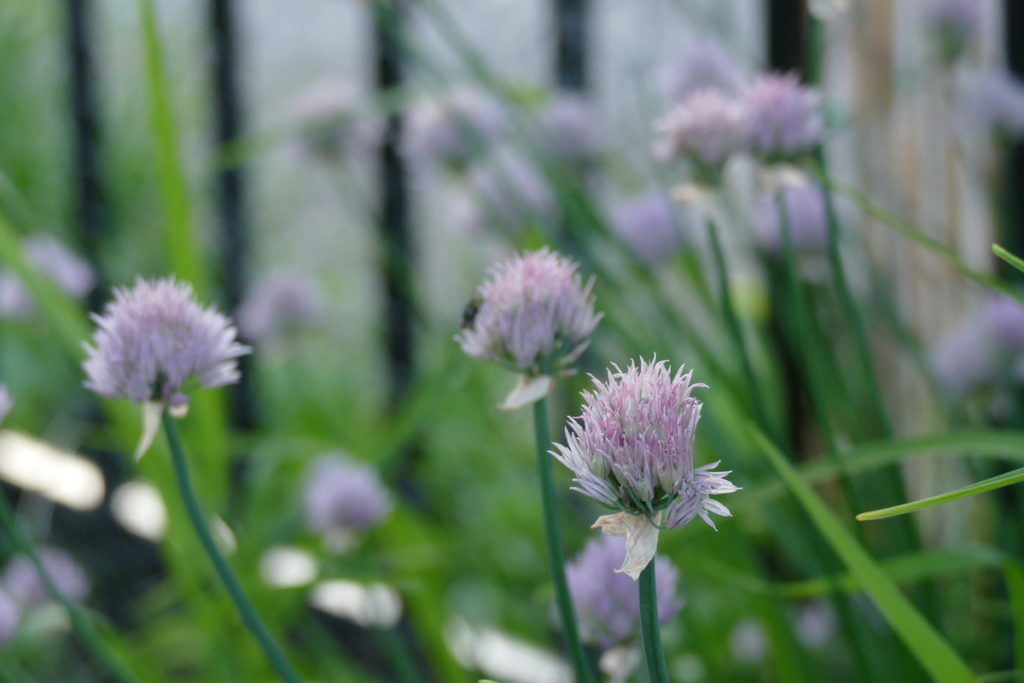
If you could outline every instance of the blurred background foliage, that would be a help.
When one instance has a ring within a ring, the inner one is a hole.
[[[679,681],[910,681],[940,678],[919,647],[936,641],[986,680],[1019,680],[1024,666],[1024,493],[1013,487],[909,516],[857,526],[853,514],[922,497],[1024,465],[1023,318],[1016,275],[990,254],[993,241],[1020,253],[1021,90],[984,85],[1015,65],[1020,79],[1021,21],[1014,0],[964,2],[977,17],[958,43],[927,17],[934,0],[834,3],[769,1],[587,2],[586,31],[559,38],[550,2],[396,3],[249,0],[230,4],[241,133],[227,142],[214,134],[224,83],[215,79],[213,2],[5,0],[0,12],[0,378],[16,399],[0,439],[2,486],[36,545],[62,548],[89,579],[82,601],[105,639],[141,680],[262,681],[274,676],[225,599],[188,529],[161,442],[136,466],[130,460],[141,418],[132,407],[98,400],[81,388],[81,344],[90,332],[86,314],[137,276],[179,275],[232,315],[256,348],[241,388],[198,397],[182,428],[202,499],[222,527],[233,567],[305,678],[326,681],[567,681],[546,568],[529,414],[495,409],[513,380],[504,370],[471,362],[451,339],[486,266],[521,249],[550,245],[578,259],[605,316],[578,374],[560,382],[552,404],[556,436],[592,372],[642,356],[687,365],[708,386],[697,446],[701,464],[721,459],[740,487],[717,534],[697,525],[661,535],[661,552],[679,568],[684,609],[662,630],[672,678]],[[722,239],[729,272],[723,273],[699,213],[670,199],[687,174],[653,154],[653,123],[702,78],[747,79],[769,69],[795,70],[821,91],[828,143],[803,170],[828,190],[837,218],[792,254],[774,244],[758,167],[744,159],[729,169]],[[0,677],[15,681],[105,681],[55,605],[22,607],[7,630],[0,618]],[[339,452],[376,468],[395,506],[377,525],[337,538],[307,524],[309,468],[322,454]],[[568,490],[569,476],[560,470],[562,524],[570,557],[583,548],[599,508]],[[39,467],[19,479],[13,463],[59,452],[99,468],[99,497],[95,482]],[[404,78],[383,90],[376,76],[381,45],[403,64]],[[73,102],[75,60],[87,59],[91,110]],[[74,5],[86,16],[85,55],[68,44]],[[645,680],[642,670],[615,673],[614,656],[592,650],[611,680]],[[32,243],[43,236],[57,238],[71,254],[34,257]],[[584,78],[554,58],[557,46],[584,57]],[[91,189],[82,187],[81,144],[96,156]],[[64,277],[83,262],[93,279],[78,289]],[[233,171],[244,191],[225,201],[223,179]],[[748,353],[740,353],[729,309],[734,309]],[[223,227],[238,211],[244,240]],[[14,566],[14,547],[5,543],[0,568]]]

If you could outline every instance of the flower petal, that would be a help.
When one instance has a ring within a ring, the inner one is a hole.
[[[152,445],[159,430],[164,406],[163,401],[147,401],[143,403],[143,430],[133,456],[134,461],[138,462],[142,458]]]
[[[626,540],[626,554],[622,566],[614,572],[628,574],[635,582],[643,570],[654,557],[657,549],[659,530],[645,517],[621,512],[610,515],[604,515],[598,518],[591,528],[600,528],[604,533],[614,536],[624,536]]]
[[[548,395],[553,384],[551,376],[545,375],[531,377],[522,374],[517,383],[498,408],[502,410],[513,410],[538,401]]]

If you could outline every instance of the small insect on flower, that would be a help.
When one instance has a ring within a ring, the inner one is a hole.
[[[621,512],[599,517],[594,526],[611,535],[627,537],[626,559],[619,570],[636,579],[655,553],[659,529],[680,527],[699,517],[715,529],[710,515],[732,516],[727,508],[710,496],[739,490],[726,479],[729,471],[712,471],[717,462],[694,469],[693,461],[694,437],[703,404],[691,392],[706,385],[691,383],[692,371],[684,374],[682,366],[673,374],[665,361],[640,362],[639,366],[631,362],[625,371],[613,365],[605,382],[593,377],[594,389],[583,393],[582,415],[569,419],[565,432],[566,445],[557,444],[551,454],[574,473],[575,490]]]
[[[524,381],[533,388],[524,404],[541,399],[550,383],[550,376],[569,367],[589,344],[589,337],[603,315],[594,312],[593,279],[584,284],[574,262],[545,248],[538,251],[525,253],[490,268],[488,280],[479,286],[477,299],[472,300],[464,313],[462,330],[455,338],[465,352],[473,358],[497,363],[525,375]],[[513,408],[515,402],[506,402],[504,407]]]
[[[87,376],[86,387],[107,398],[126,398],[146,406],[144,435],[139,447],[143,452],[155,434],[161,412],[166,406],[179,415],[187,408],[189,382],[204,388],[220,387],[237,382],[240,377],[237,359],[252,350],[237,341],[238,333],[231,321],[212,308],[204,308],[195,301],[191,286],[170,278],[150,281],[138,277],[132,289],[115,289],[113,301],[107,304],[102,314],[92,316],[97,325],[92,344],[84,344],[88,356],[82,365]]]
[[[482,297],[478,296],[473,296],[463,309],[461,327],[464,331],[473,327],[483,301]]]

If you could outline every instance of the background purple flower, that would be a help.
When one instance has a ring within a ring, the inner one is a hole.
[[[304,498],[306,518],[310,527],[317,532],[345,531],[360,532],[379,524],[394,507],[390,495],[373,467],[355,461],[341,454],[328,454],[313,462],[307,471]]]
[[[930,33],[940,59],[945,63],[950,64],[964,54],[977,33],[981,17],[979,0],[927,0],[922,9],[922,19],[926,30]]]
[[[36,569],[27,557],[18,555],[11,560],[0,579],[0,589],[5,592],[23,609],[51,601],[50,595]],[[69,599],[76,602],[84,600],[89,592],[89,582],[84,572],[75,560],[63,550],[53,547],[40,547],[37,551],[46,570],[62,594]]]
[[[1024,83],[1005,71],[985,71],[972,73],[964,78],[961,84],[960,101],[964,116],[971,126],[984,132],[1014,140],[1024,139]]]
[[[574,164],[590,161],[597,157],[601,150],[601,137],[595,109],[581,96],[565,92],[561,92],[552,97],[540,114],[540,125],[544,147],[550,153],[559,161]]]
[[[13,637],[18,627],[20,620],[20,610],[16,602],[4,590],[0,589],[0,648],[7,644]]]
[[[556,199],[544,179],[533,165],[517,152],[508,148],[503,148],[482,163],[474,167],[470,173],[469,182],[475,205],[475,221],[480,223],[479,227],[496,227],[507,233],[517,231],[531,223],[546,223],[555,219],[557,212]]]
[[[617,206],[612,213],[611,226],[642,262],[652,264],[668,260],[674,257],[687,242],[686,236],[680,228],[680,220],[676,212],[675,202],[664,192],[656,190],[624,202]]]
[[[824,124],[819,108],[819,98],[816,92],[802,85],[796,75],[772,73],[760,76],[752,82],[745,95],[744,101],[751,130],[751,146],[754,153],[771,160],[791,158],[808,152],[822,140]]]
[[[658,84],[663,93],[672,101],[681,102],[694,93],[704,90],[716,90],[728,95],[737,95],[744,86],[745,76],[733,57],[716,41],[708,39],[700,39],[690,44],[661,66],[658,73]]]
[[[292,117],[303,127],[300,132],[304,146],[315,154],[328,158],[337,158],[345,154],[369,149],[378,142],[383,130],[382,120],[369,116],[358,108],[362,99],[357,90],[342,82],[332,80],[317,83],[297,96],[294,102]]]
[[[464,166],[477,157],[491,145],[505,128],[506,120],[505,112],[495,100],[485,93],[467,86],[461,86],[442,96],[422,102],[411,110],[408,119],[408,150],[413,156],[440,161],[459,168]]]
[[[661,136],[658,143],[658,152],[664,159],[687,159],[709,169],[719,171],[732,154],[747,150],[750,137],[750,121],[742,103],[736,99],[713,90],[703,90],[692,95],[672,110],[656,123],[656,129]]]
[[[203,388],[221,387],[239,380],[237,358],[252,350],[237,342],[237,331],[228,318],[210,308],[203,308],[194,300],[191,286],[171,279],[149,281],[139,278],[132,289],[115,289],[113,302],[108,303],[102,315],[92,316],[97,325],[92,346],[85,344],[88,356],[83,365],[87,378],[86,387],[107,398],[128,398],[136,402],[163,400],[175,405],[183,405],[188,401],[182,392],[185,382],[194,377]]]
[[[787,214],[790,239],[795,250],[802,251],[822,251],[827,246],[828,232],[827,216],[824,193],[817,183],[783,188],[783,201]],[[759,244],[766,250],[773,253],[781,253],[783,248],[783,235],[778,201],[776,195],[766,195],[758,201],[755,223]]]
[[[615,572],[625,552],[625,538],[603,535],[589,540],[582,553],[566,563],[566,576],[579,624],[580,636],[584,641],[606,649],[636,637],[639,627],[639,597],[635,582],[624,574]],[[655,558],[656,568],[658,615],[662,625],[673,621],[684,603],[678,595],[679,573],[666,557]]]
[[[52,235],[42,234],[29,237],[24,241],[25,260],[41,274],[70,296],[80,299],[89,293],[95,285],[95,277],[91,267]],[[32,314],[35,309],[31,294],[17,275],[10,270],[0,269],[0,317],[24,317]]]
[[[305,272],[289,269],[277,269],[257,279],[236,314],[239,330],[247,340],[258,341],[270,340],[314,322],[323,315],[324,304],[309,276]]]
[[[1013,354],[1024,353],[1024,305],[1017,299],[1008,295],[998,294],[990,296],[983,309],[983,324],[991,333],[993,338],[1006,353]]]
[[[509,365],[521,371],[530,372],[541,370],[540,365],[551,365],[547,372],[574,360],[584,349],[601,316],[594,313],[593,280],[584,285],[577,271],[578,264],[545,248],[534,252],[528,252],[493,266],[488,272],[489,278],[478,288],[480,303],[475,318],[456,338],[465,352],[475,358]]]

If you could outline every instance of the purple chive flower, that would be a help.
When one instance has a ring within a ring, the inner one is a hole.
[[[583,97],[569,93],[558,93],[540,114],[541,137],[546,149],[557,159],[572,164],[586,163],[597,157],[601,150],[601,138],[597,123],[597,115],[592,106]]]
[[[489,271],[489,279],[478,287],[479,305],[472,320],[468,322],[456,339],[467,354],[477,359],[496,362],[529,374],[547,374],[574,361],[588,345],[590,335],[603,315],[594,312],[593,279],[584,284],[578,272],[578,264],[543,247],[540,251],[527,252],[492,267]]]
[[[821,251],[826,247],[828,237],[827,218],[825,198],[821,187],[815,184],[783,188],[783,204],[785,208],[788,222],[790,239],[794,249],[798,251]],[[777,254],[782,252],[784,243],[779,205],[776,196],[770,195],[762,198],[757,205],[756,222],[759,243],[766,251]]]
[[[0,588],[5,592],[23,609],[49,602],[51,598],[42,579],[32,563],[27,557],[19,555],[10,561],[0,580]],[[83,570],[71,556],[62,550],[52,547],[42,547],[37,550],[41,562],[61,593],[70,600],[78,602],[84,600],[89,592],[89,582]]]
[[[715,529],[710,515],[732,516],[729,510],[710,496],[735,492],[737,488],[725,479],[729,472],[713,471],[718,462],[695,469],[693,463],[694,436],[703,404],[691,395],[693,390],[707,385],[691,383],[692,371],[685,374],[682,366],[673,375],[666,361],[641,361],[639,366],[632,362],[624,372],[615,365],[604,383],[593,376],[594,390],[582,392],[584,402],[581,415],[570,419],[565,431],[566,445],[556,444],[552,455],[573,472],[576,490],[607,506],[656,521],[661,526],[671,528],[682,526],[698,516]]]
[[[408,137],[409,151],[413,156],[438,160],[456,168],[462,168],[477,157],[494,142],[505,128],[505,113],[496,101],[478,90],[464,86],[455,89],[443,97],[421,103],[410,112],[408,123]]]
[[[931,351],[930,362],[937,379],[947,393],[954,398],[963,397],[975,389],[992,382],[1000,370],[1000,352],[991,332],[981,320],[972,315],[947,334],[940,338]]]
[[[983,309],[983,323],[986,329],[990,331],[992,338],[1006,354],[1016,354],[1024,352],[1024,304],[1012,296],[1004,295],[992,295],[986,303]]]
[[[390,494],[381,482],[376,470],[368,465],[362,464],[340,454],[329,454],[320,458],[309,467],[304,494],[306,519],[310,527],[320,533],[335,531],[361,532],[378,524],[389,514],[393,506]]]
[[[44,234],[27,238],[24,243],[26,261],[41,274],[53,282],[60,289],[74,298],[81,299],[95,286],[95,276],[89,264],[72,252],[52,235]],[[35,307],[30,293],[17,275],[7,270],[0,270],[0,317],[25,317],[34,313]]]
[[[723,48],[717,41],[705,39],[692,44],[678,53],[675,57],[661,67],[658,74],[658,85],[667,98],[675,102],[681,102],[697,92],[704,90],[716,90],[727,95],[736,95],[743,89],[745,77],[735,60]]]
[[[980,12],[981,8],[978,0],[928,0],[923,8],[922,19],[926,29],[931,35],[939,58],[946,65],[952,64],[964,54],[977,33],[980,23],[981,16]]]
[[[14,599],[3,590],[0,590],[0,648],[7,644],[13,637],[17,629],[20,622],[20,610]]]
[[[237,341],[237,331],[229,319],[210,308],[203,308],[194,300],[192,287],[171,278],[151,281],[138,278],[133,289],[115,289],[113,302],[108,303],[102,315],[92,316],[97,325],[93,346],[85,345],[88,356],[83,365],[87,378],[86,387],[107,398],[128,398],[134,402],[165,401],[174,406],[186,405],[185,383],[194,377],[203,388],[215,388],[236,382],[240,377],[236,359],[252,350]]]
[[[476,211],[476,220],[486,225],[494,225],[507,232],[515,232],[530,223],[545,223],[555,219],[557,208],[556,199],[542,177],[531,163],[512,150],[507,148],[500,150],[484,163],[473,168],[470,174],[469,185],[474,195]]]
[[[1000,71],[974,73],[965,79],[961,86],[961,102],[965,117],[972,126],[986,132],[1012,140],[1024,139],[1024,83],[1008,73]]]
[[[13,406],[14,401],[12,397],[4,384],[0,382],[0,423],[1,425]]]
[[[737,99],[713,90],[702,90],[690,96],[656,123],[656,129],[660,136],[657,147],[658,154],[667,160],[684,159],[694,164],[698,173],[704,175],[706,180],[715,181],[731,155],[748,149],[750,135],[750,121],[742,103]]]
[[[304,128],[301,132],[303,145],[314,154],[329,159],[335,159],[347,154],[371,148],[379,139],[382,132],[382,122],[376,118],[367,117],[364,112],[359,111],[360,97],[358,92],[343,82],[329,81],[318,83],[298,96],[295,101],[292,116]]]
[[[660,191],[654,191],[629,200],[616,207],[612,213],[611,226],[636,255],[639,260],[647,264],[653,264],[670,259],[686,245],[687,240],[680,228],[680,222],[676,214],[675,204],[668,195]]]
[[[636,635],[639,622],[639,596],[634,583],[627,577],[613,571],[618,567],[625,552],[625,539],[603,535],[589,541],[584,549],[577,557],[566,564],[566,576],[579,624],[580,636],[583,641],[606,649],[630,640]],[[684,604],[678,595],[679,572],[666,557],[656,557],[656,571],[658,612],[660,623],[665,624],[673,620]]]
[[[245,339],[258,342],[272,340],[315,321],[323,315],[323,303],[308,275],[298,270],[278,269],[259,279],[244,300],[236,315],[239,330]]]
[[[775,73],[759,76],[750,86],[744,98],[745,105],[751,128],[751,149],[756,154],[769,160],[790,159],[808,152],[823,140],[824,124],[819,108],[819,95],[813,90],[801,85],[796,75]]]

